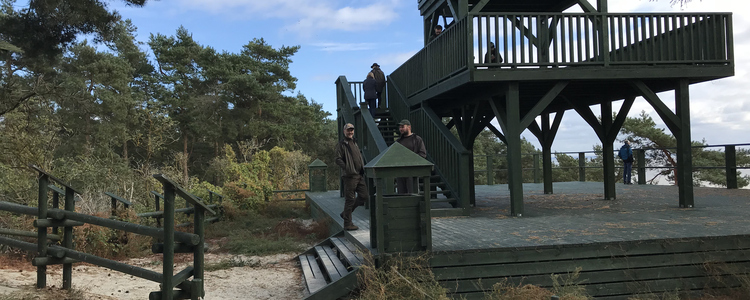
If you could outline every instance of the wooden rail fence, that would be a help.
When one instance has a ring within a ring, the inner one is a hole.
[[[0,200],[0,210],[21,214],[31,215],[39,217],[33,222],[38,232],[29,232],[17,230],[0,229],[0,234],[18,236],[37,237],[37,244],[0,236],[0,244],[38,253],[31,263],[37,267],[37,288],[42,288],[46,286],[47,265],[63,264],[63,289],[70,289],[72,280],[72,263],[83,262],[107,268],[141,278],[160,283],[160,290],[149,293],[149,299],[200,299],[205,295],[204,286],[204,238],[205,222],[214,218],[206,219],[206,212],[215,215],[216,204],[207,205],[199,198],[189,193],[169,178],[159,173],[153,176],[162,183],[164,190],[163,198],[164,209],[158,213],[163,221],[163,228],[139,225],[109,218],[103,218],[75,212],[75,194],[81,194],[66,183],[35,166],[31,166],[38,174],[38,207],[31,207]],[[152,252],[163,254],[163,268],[161,273],[77,251],[73,248],[73,227],[90,224],[157,238],[160,242],[152,245]],[[193,233],[175,231],[175,201],[177,196],[183,198],[191,207],[180,210],[189,211],[193,216]],[[174,266],[174,253],[193,253],[193,265],[175,273]],[[130,207],[130,202],[110,193],[106,194],[112,198],[112,208],[115,213],[117,202],[122,203],[126,207]],[[63,228],[62,236],[54,232],[48,234],[48,227]],[[53,208],[48,207],[48,193],[53,190]],[[64,195],[64,208],[59,210],[59,195]],[[49,245],[48,240],[62,241],[61,246]],[[50,180],[65,188],[50,187]]]

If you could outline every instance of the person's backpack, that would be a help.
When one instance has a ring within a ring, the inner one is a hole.
[[[620,148],[618,155],[622,160],[627,160],[628,158],[628,154],[627,147],[624,147],[624,146]]]

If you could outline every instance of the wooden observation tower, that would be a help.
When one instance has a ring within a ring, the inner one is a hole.
[[[387,77],[388,107],[373,118],[365,109],[359,110],[361,83],[349,83],[343,75],[337,81],[339,124],[354,123],[365,159],[370,160],[386,149],[394,138],[392,120],[410,119],[414,129],[425,141],[429,160],[435,164],[436,177],[432,182],[441,189],[432,193],[445,194],[432,202],[449,202],[452,208],[433,209],[432,216],[469,215],[474,203],[473,161],[472,150],[475,138],[487,127],[508,146],[509,184],[512,216],[524,216],[521,156],[521,133],[527,129],[538,138],[543,150],[544,192],[552,193],[552,164],[551,147],[564,115],[574,113],[580,115],[597,135],[605,153],[614,153],[613,143],[636,97],[643,97],[657,112],[677,140],[679,207],[692,208],[693,204],[689,85],[735,75],[734,68],[731,13],[609,13],[606,1],[566,0],[418,0],[418,7],[424,20],[425,47]],[[615,161],[613,155],[604,155],[604,199],[615,199]],[[657,95],[666,91],[674,91],[674,111]],[[440,35],[430,38],[434,26],[441,23],[446,28]],[[620,111],[613,112],[613,103],[622,101]],[[581,13],[564,12],[579,6]],[[599,105],[600,119],[591,109]],[[497,117],[500,129],[489,123]],[[454,126],[459,134],[457,139],[450,131]],[[492,60],[488,52],[502,59]],[[488,48],[490,44],[496,45],[496,52]]]

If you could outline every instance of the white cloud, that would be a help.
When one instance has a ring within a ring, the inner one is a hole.
[[[345,2],[333,0],[310,1],[306,0],[215,0],[211,1],[199,0],[184,0],[181,5],[183,10],[191,10],[206,11],[212,14],[238,19],[256,20],[261,19],[280,19],[286,24],[279,30],[292,30],[304,35],[319,30],[359,31],[389,24],[397,18],[396,8],[399,2],[394,0],[365,1],[349,1]]]
[[[341,51],[356,51],[371,50],[378,46],[374,43],[342,43],[326,42],[328,43],[322,42],[324,43],[312,43],[311,46],[316,48],[320,51],[334,52]]]

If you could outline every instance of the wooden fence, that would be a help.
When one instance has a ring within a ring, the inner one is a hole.
[[[34,215],[38,217],[34,222],[37,232],[29,232],[7,229],[0,232],[6,235],[37,237],[37,244],[0,236],[0,244],[38,253],[31,263],[37,267],[37,288],[46,287],[47,265],[63,264],[63,289],[70,289],[72,280],[72,263],[83,262],[107,268],[141,278],[160,283],[160,291],[150,292],[149,299],[198,299],[204,296],[204,224],[206,220],[206,213],[216,214],[213,208],[185,190],[169,178],[159,173],[153,176],[162,183],[164,190],[163,198],[164,208],[160,215],[163,220],[163,228],[139,225],[108,218],[103,218],[75,212],[75,195],[80,193],[62,181],[35,166],[30,167],[38,172],[38,207],[31,207],[8,202],[0,201],[0,210],[21,214]],[[152,252],[163,254],[163,269],[161,273],[103,258],[74,250],[73,243],[73,227],[90,224],[158,238],[160,242],[153,245]],[[193,233],[175,231],[175,201],[177,196],[182,197],[190,206],[190,211],[193,215]],[[174,266],[174,253],[193,253],[193,265],[175,273]],[[128,201],[108,193],[112,197],[113,209],[118,201],[129,206]],[[53,189],[53,208],[48,207],[48,192]],[[59,203],[58,195],[64,195],[64,210],[56,207]],[[50,188],[50,180],[60,185],[65,189]],[[48,240],[61,241],[61,246],[48,245]],[[56,234],[54,228],[63,227],[63,235]],[[53,227],[53,233],[48,233],[48,227]]]

